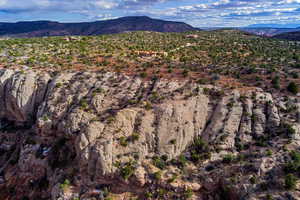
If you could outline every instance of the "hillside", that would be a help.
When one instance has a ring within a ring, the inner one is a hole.
[[[198,30],[187,24],[179,22],[164,21],[156,19],[152,19],[148,17],[140,16],[142,17],[124,17],[110,20],[102,21],[79,23],[63,23],[47,21],[18,22],[16,23],[0,23],[0,35],[19,37],[33,37],[52,36],[75,35],[95,35],[106,34],[119,33],[129,31],[145,31],[168,32],[182,32],[194,30]]]
[[[299,199],[300,192],[300,101],[299,96],[300,46],[298,42],[259,37],[236,30],[218,30],[214,31],[196,31],[181,33],[164,33],[144,31],[120,33],[112,35],[5,39],[0,41],[0,199],[7,200],[139,200],[242,200]]]
[[[274,38],[281,39],[292,40],[296,41],[300,41],[300,31],[294,31],[296,32],[291,32],[279,34],[274,36]]]
[[[121,72],[132,76],[136,75],[148,80],[157,77],[179,80],[188,78],[198,82],[220,84],[227,88],[244,86],[257,87],[272,91],[280,91],[279,84],[283,90],[290,81],[298,82],[299,72],[300,48],[299,44],[263,38],[233,30],[221,30],[208,32],[203,31],[186,33],[168,33],[138,32],[88,37],[59,37],[0,40],[0,59],[2,67],[11,68],[17,67],[39,69],[50,71],[85,70]]]
[[[300,29],[298,28],[273,28],[265,27],[267,28],[261,27],[257,28],[251,27],[247,27],[243,28],[239,28],[239,30],[246,31],[246,32],[261,36],[271,37],[274,36],[286,33],[298,31]]]

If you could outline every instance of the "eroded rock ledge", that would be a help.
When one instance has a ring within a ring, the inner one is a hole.
[[[204,168],[223,160],[224,155],[239,155],[240,149],[256,152],[252,145],[266,138],[271,138],[269,142],[282,147],[282,140],[277,136],[292,129],[292,145],[298,145],[299,136],[298,100],[291,97],[273,97],[259,89],[226,91],[209,85],[199,85],[187,82],[170,82],[162,80],[142,81],[138,78],[132,78],[112,73],[78,72],[62,73],[54,76],[44,72],[4,70],[0,70],[0,96],[1,140],[0,179],[1,199],[89,199],[95,195],[100,199],[104,192],[103,187],[110,187],[115,194],[129,192],[142,198],[147,194],[158,190],[157,186],[183,194],[193,189],[192,199],[218,199],[216,190],[221,191],[226,177],[234,168],[213,173],[207,172]],[[276,150],[271,157],[260,157],[253,159],[255,174],[262,176],[271,171],[276,171],[280,164],[286,162],[283,158],[286,153],[277,146],[273,146]],[[208,145],[211,152],[209,158],[196,164],[189,163],[183,172],[180,160],[192,160],[191,149],[196,138],[201,138]],[[231,199],[249,199],[259,197],[259,191],[255,193],[256,186],[242,179],[242,184],[232,186],[239,188],[228,193]],[[167,168],[159,169],[157,162],[171,163]],[[273,193],[281,197],[286,194],[279,189]],[[159,173],[160,177],[159,182],[153,177]],[[177,180],[167,181],[175,175]],[[226,169],[220,164],[219,169]],[[223,173],[224,178],[219,176]],[[246,177],[247,173],[241,176]]]

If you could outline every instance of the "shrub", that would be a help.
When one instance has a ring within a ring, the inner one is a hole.
[[[156,168],[164,169],[166,166],[166,161],[159,157],[153,157],[153,162],[154,166],[158,167]]]
[[[286,174],[285,181],[285,188],[289,190],[295,189],[297,181],[297,177],[296,177],[292,174],[288,174],[287,176]]]
[[[125,147],[129,144],[128,143],[127,139],[123,136],[119,138],[119,142],[121,146]]]
[[[106,91],[102,88],[98,88],[92,93],[104,93]]]
[[[167,180],[168,183],[171,183],[175,181],[178,177],[175,173],[172,177]]]
[[[80,100],[80,104],[79,102],[81,108],[83,109],[87,109],[88,107],[88,103],[86,99],[84,99]]]
[[[182,168],[186,166],[187,160],[185,156],[184,155],[180,155],[177,162],[177,165]]]
[[[145,197],[148,199],[153,197],[153,194],[150,192],[146,192]]]
[[[137,133],[133,133],[130,138],[131,141],[134,142],[138,140],[139,140],[140,135]]]
[[[61,190],[63,190],[65,193],[66,189],[67,191],[70,186],[70,181],[68,179],[64,179],[66,180],[61,184],[59,185]]]
[[[176,143],[176,139],[172,139],[171,141],[170,139],[170,144],[175,145]]]
[[[281,126],[285,135],[288,137],[292,137],[296,132],[294,128],[292,127],[293,126],[287,123],[283,123]]]
[[[300,163],[300,153],[296,151],[291,151],[290,155],[292,160],[298,163]]]
[[[189,199],[193,196],[193,192],[192,189],[188,188],[189,189],[186,189],[183,195],[184,197],[184,199]]]
[[[146,102],[145,107],[146,110],[151,110],[153,108],[151,103],[150,102]]]
[[[120,172],[122,177],[126,180],[128,180],[134,173],[135,168],[132,162],[130,162],[126,163],[121,169]]]
[[[146,78],[148,76],[146,72],[142,72],[141,74],[140,72],[140,77],[142,78]]]
[[[182,73],[184,77],[187,77],[189,74],[189,72],[186,68]]]
[[[271,156],[273,154],[272,150],[268,149],[266,152],[266,154],[267,156]]]
[[[60,88],[62,85],[62,83],[56,83],[56,88]]]
[[[228,154],[224,156],[222,162],[228,164],[233,162],[235,158],[232,154]]]
[[[274,88],[276,89],[280,89],[280,77],[279,76],[275,76],[277,77],[273,78],[271,82]]]
[[[110,124],[115,121],[115,117],[111,116],[109,116],[106,120],[108,124]]]
[[[210,159],[211,155],[209,147],[207,143],[200,137],[196,138],[191,148],[192,148],[191,153],[191,161],[196,162],[198,162],[200,160]]]
[[[157,180],[161,180],[162,175],[160,171],[156,172],[153,174],[154,179]]]
[[[300,153],[296,151],[292,151],[290,154],[292,161],[288,162],[284,167],[284,171],[287,173],[291,173],[298,172],[300,168]]]
[[[257,179],[256,176],[252,176],[249,180],[251,184],[256,184],[257,183]]]
[[[50,118],[46,115],[45,114],[42,118],[43,121],[48,121],[49,119]]]
[[[266,196],[266,200],[273,200],[273,198],[271,194],[267,194]]]
[[[157,192],[158,197],[161,197],[157,199],[165,199],[164,196],[169,192],[167,190],[163,188],[159,188]]]
[[[287,90],[293,94],[297,95],[295,94],[297,94],[299,89],[297,84],[294,82],[290,82],[288,86],[287,85]]]

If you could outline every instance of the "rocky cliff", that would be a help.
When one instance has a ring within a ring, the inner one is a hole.
[[[297,190],[287,190],[285,177],[286,165],[295,160],[291,153],[296,153],[300,140],[299,104],[297,97],[275,96],[255,88],[245,88],[228,91],[209,85],[201,85],[185,81],[166,81],[158,79],[143,81],[136,77],[129,77],[115,73],[87,72],[74,72],[48,73],[40,71],[24,71],[1,69],[0,77],[0,199],[59,199],[63,200],[90,199],[260,199],[272,196],[281,199],[298,199],[300,194]]]

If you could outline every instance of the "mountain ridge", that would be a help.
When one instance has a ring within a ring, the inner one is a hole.
[[[296,41],[300,41],[300,29],[296,30],[298,31],[289,32],[280,34],[274,36],[273,38],[282,39],[292,40]]]
[[[158,19],[154,19],[146,16],[128,16],[115,19],[106,20],[102,21],[86,22],[70,23],[63,23],[52,21],[45,20],[37,21],[27,21],[12,23],[0,22],[0,35],[4,36],[29,37],[57,36],[74,35],[93,35],[108,34],[119,33],[129,31],[144,31],[167,32],[181,32],[199,30],[183,22],[169,21],[162,20]]]

